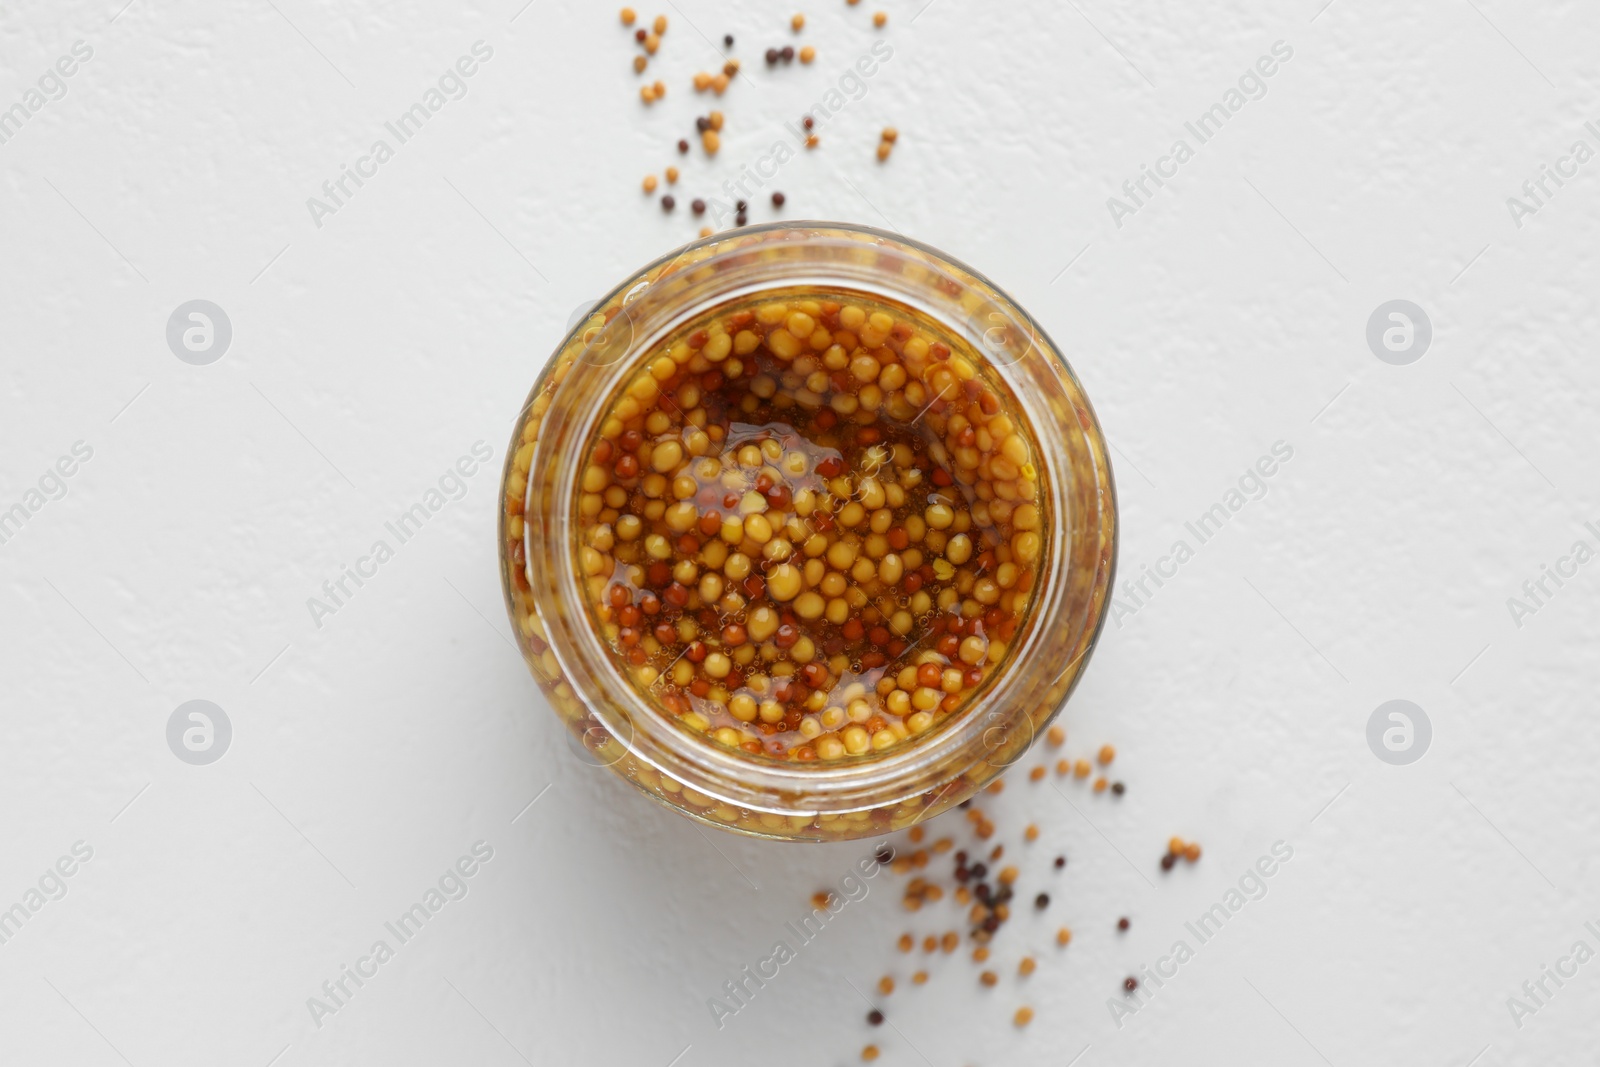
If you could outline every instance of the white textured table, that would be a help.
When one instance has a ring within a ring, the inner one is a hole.
[[[1156,4],[880,0],[890,24],[873,32],[869,5],[811,4],[799,39],[775,6],[679,0],[652,72],[671,88],[653,109],[637,101],[630,40],[608,4],[316,4],[309,0],[69,2],[0,10],[0,670],[0,934],[0,1064],[849,1064],[872,1036],[889,1064],[1373,1064],[1590,1064],[1600,1031],[1600,965],[1572,946],[1600,949],[1595,641],[1600,632],[1594,359],[1600,152],[1599,14],[1586,5],[1475,0]],[[1039,973],[982,991],[966,958],[936,960],[928,986],[911,991],[891,939],[950,925],[935,908],[907,918],[886,874],[719,1029],[706,1006],[870,846],[782,847],[698,831],[573,758],[507,638],[494,560],[495,481],[512,415],[573,310],[695,229],[684,207],[667,216],[638,192],[707,105],[687,85],[729,32],[742,58],[719,159],[683,158],[682,204],[761,162],[803,110],[843,82],[845,104],[754,198],[753,222],[782,188],[786,214],[892,226],[963,258],[1010,290],[1070,352],[1117,450],[1125,578],[1160,572],[1120,606],[1067,717],[1072,752],[1113,740],[1129,793],[1118,801],[1018,782],[987,806],[1012,836],[1029,819],[1072,858],[1046,919],[1020,916],[996,944],[1042,949]],[[1419,705],[1432,728],[1424,759],[1390,766],[1367,743],[1373,710],[1395,698]],[[1294,855],[1203,944],[1188,929],[1281,840]],[[1134,1015],[1113,1018],[1122,978],[1182,941],[1194,952]],[[232,732],[184,742],[168,720],[191,699],[221,707]],[[1368,347],[1368,319],[1390,300],[1412,301],[1411,333]],[[891,1028],[868,1032],[861,995],[892,964]],[[1173,832],[1200,839],[1206,856],[1163,877],[1154,861]],[[814,44],[817,62],[766,70],[762,49]],[[438,907],[420,928],[390,928],[433,887]],[[880,38],[894,48],[858,86],[846,76]],[[903,131],[889,165],[871,159],[883,125]],[[429,517],[397,536],[387,526],[420,501]],[[1065,954],[1046,943],[1059,921],[1078,932]]]

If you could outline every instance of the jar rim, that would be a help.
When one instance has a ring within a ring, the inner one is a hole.
[[[1103,498],[1085,526],[1086,536],[1110,537],[1092,584],[1108,590],[1114,577],[1117,531],[1114,483],[1100,426],[1068,361],[1034,318],[986,276],[927,244],[873,227],[824,221],[766,223],[698,240],[655,260],[607,293],[596,308],[620,301],[628,320],[627,338],[610,337],[604,361],[584,359],[602,340],[591,340],[553,393],[545,428],[534,447],[524,512],[525,567],[534,602],[550,630],[548,644],[566,679],[583,679],[590,690],[574,685],[580,701],[629,755],[701,793],[748,809],[785,815],[862,810],[926,794],[931,767],[954,765],[953,786],[989,752],[1005,753],[1006,763],[988,763],[994,777],[1028,750],[1035,731],[1064,707],[1104,629],[1106,597],[1091,597],[1075,620],[1064,571],[1072,561],[1071,524],[1066,519],[1072,472],[1040,461],[1052,497],[1046,568],[1041,570],[1023,643],[1007,651],[1008,663],[971,704],[910,743],[829,763],[780,761],[721,746],[678,727],[615,665],[590,621],[574,549],[582,524],[573,507],[587,445],[609,409],[592,398],[614,396],[646,352],[685,321],[734,296],[813,283],[907,303],[984,349],[971,326],[918,298],[928,285],[866,263],[850,277],[836,277],[844,261],[779,263],[758,254],[775,247],[858,252],[861,248],[916,253],[916,266],[967,291],[978,291],[988,306],[1025,330],[1030,345],[1049,361],[1079,419],[1066,427],[1040,410],[1024,410],[1035,437],[1082,435]],[[1016,703],[1020,663],[1043,642],[1048,625],[1071,625],[1081,647],[1055,678],[1079,668],[1048,713],[1037,719]],[[688,274],[709,276],[710,284],[692,299],[653,290]],[[996,363],[993,367],[1025,408],[1044,404],[1022,387],[1010,364]],[[716,284],[743,264],[746,256],[757,275],[737,285]],[[557,354],[578,343],[587,323],[578,322],[555,348]],[[556,506],[536,511],[535,494],[541,487]],[[536,559],[554,563],[554,575],[535,571]],[[1020,742],[1006,733],[1025,724],[1030,734]],[[531,405],[545,379],[542,374],[528,400]],[[663,298],[659,310],[644,302]]]

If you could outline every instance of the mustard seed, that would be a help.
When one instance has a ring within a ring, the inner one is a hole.
[[[1028,1025],[1033,1019],[1033,1010],[1028,1007],[1022,1007],[1016,1010],[1014,1017],[1014,1025],[1020,1028]]]
[[[878,989],[884,995],[889,995],[893,993],[895,986],[894,980],[889,976],[885,976],[878,982]]]
[[[872,1009],[867,1016],[868,1023],[873,1026],[877,1026],[882,1024],[885,1018],[882,1012],[877,1009]]]
[[[785,194],[780,191],[774,191],[771,196],[771,201],[774,207],[782,207],[786,200]]]
[[[676,205],[675,198],[670,194],[666,194],[661,197],[661,205],[664,211],[669,212],[673,211]]]
[[[653,194],[658,185],[658,180],[656,176],[652,174],[646,176],[643,180],[643,189],[646,194]]]
[[[623,7],[620,12],[620,17],[621,21],[624,26],[632,26],[636,19],[636,12],[631,7]]]
[[[1124,981],[1123,986],[1124,990],[1131,993],[1138,988],[1138,982],[1135,977],[1129,976]]]
[[[668,27],[668,21],[665,15],[658,15],[653,22],[653,26],[654,32],[658,35],[664,35]]]
[[[874,13],[873,20],[874,26],[878,28],[885,26],[888,20],[888,16],[886,12],[881,11]]]
[[[791,26],[794,32],[799,32],[804,28],[805,22],[805,18],[803,14],[795,14],[791,20]]]
[[[1119,931],[1127,931],[1131,925],[1130,920],[1126,917],[1122,917],[1118,919],[1116,926]]]
[[[999,977],[992,971],[986,970],[980,974],[980,981],[983,986],[988,987],[992,987],[996,985]]]
[[[816,51],[814,47],[808,45],[802,47],[799,51],[798,56],[803,65],[812,63],[816,55]]]

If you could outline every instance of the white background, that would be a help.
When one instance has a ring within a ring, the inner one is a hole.
[[[0,909],[17,902],[77,840],[94,855],[0,950],[0,1064],[159,1064],[849,1064],[875,1038],[887,1064],[1468,1064],[1593,1064],[1600,1029],[1600,962],[1589,963],[1518,1029],[1505,1001],[1600,922],[1596,764],[1600,566],[1590,564],[1519,628],[1505,602],[1600,519],[1595,496],[1597,160],[1518,228],[1505,202],[1600,118],[1593,5],[1474,0],[1151,3],[878,0],[891,22],[873,32],[869,5],[813,4],[798,39],[778,5],[678,0],[652,74],[670,85],[663,104],[641,107],[629,62],[637,50],[610,5],[152,0],[0,8],[0,108],[9,107],[79,39],[95,54],[0,153],[0,509],[18,502],[77,440],[94,454],[0,551]],[[1111,626],[1065,718],[1073,756],[1111,740],[1129,793],[1119,801],[1017,780],[985,805],[1052,910],[1007,925],[995,949],[1002,983],[983,991],[963,950],[914,991],[893,938],[952,926],[949,902],[908,917],[887,874],[719,1031],[705,1003],[871,846],[795,847],[701,831],[574,759],[508,639],[495,569],[495,482],[513,415],[574,310],[696,229],[640,195],[641,177],[678,161],[683,204],[759,158],[880,37],[895,54],[754,201],[752,222],[773,217],[766,193],[787,192],[786,215],[891,225],[970,263],[1016,295],[1071,356],[1115,445],[1126,577],[1153,562],[1277,440],[1295,457],[1142,608]],[[1105,203],[1281,39],[1295,54],[1163,191],[1117,229]],[[495,852],[454,901],[319,1028],[305,1005],[478,840]],[[314,226],[306,203],[480,38],[494,58],[338,212]],[[1295,858],[1133,1018],[1111,1021],[1123,976],[1160,956],[1277,839]],[[319,629],[305,605],[481,439],[494,461]],[[728,31],[742,59],[718,160],[671,150],[710,104],[688,88]],[[1420,363],[1388,366],[1366,347],[1367,316],[1396,297],[1424,307],[1435,335]],[[1423,706],[1434,729],[1425,759],[1394,768],[1367,748],[1367,717],[1393,697]],[[167,717],[196,697],[224,707],[235,735],[219,763],[190,767],[166,746]],[[218,363],[191,367],[167,349],[167,316],[193,298],[225,308],[234,339]],[[868,1031],[863,996],[886,970],[900,977],[887,1027]],[[1203,842],[1201,863],[1161,876],[1155,861],[1174,832]],[[818,47],[815,65],[766,70],[760,51],[788,42]],[[882,125],[902,133],[890,164],[871,156]],[[1042,959],[1026,983],[1012,969],[1025,947]],[[1044,829],[1031,855],[1016,838],[1029,819]],[[1072,856],[1062,876],[1038,874],[1057,850]],[[1078,934],[1065,953],[1049,943],[1063,921]]]

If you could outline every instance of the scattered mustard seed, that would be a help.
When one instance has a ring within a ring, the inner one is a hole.
[[[1043,764],[1032,769],[1029,774],[1030,781],[1037,782],[1043,779],[1047,773],[1047,769]]]
[[[666,33],[668,26],[668,21],[665,15],[658,15],[653,22],[653,30],[658,36]]]
[[[924,970],[919,970],[913,974],[912,979],[913,985],[921,985],[925,984],[928,978],[928,973]]]
[[[650,194],[654,192],[658,185],[658,179],[653,173],[645,177],[642,184],[643,190],[646,194]]]
[[[1103,766],[1108,765],[1114,760],[1116,753],[1114,746],[1105,743],[1100,749],[1097,755],[1098,762]]]
[[[862,1060],[869,1062],[876,1060],[879,1054],[878,1048],[874,1045],[869,1044],[862,1049],[861,1056]]]
[[[992,987],[996,985],[999,977],[992,971],[986,970],[980,973],[980,983],[986,987]]]
[[[1024,1006],[1018,1009],[1014,1016],[1014,1024],[1019,1028],[1027,1026],[1032,1020],[1034,1014],[1032,1008]]]
[[[1035,841],[1039,836],[1040,831],[1036,824],[1030,824],[1025,828],[1024,835],[1025,840],[1031,842]]]
[[[879,992],[886,996],[893,993],[895,986],[893,978],[886,975],[880,979],[878,986]]]
[[[620,12],[620,17],[621,21],[624,26],[632,26],[636,19],[636,12],[631,7],[623,7]]]
[[[1058,946],[1065,946],[1070,943],[1072,936],[1070,929],[1066,927],[1062,927],[1057,931],[1056,940]]]
[[[1065,742],[1066,732],[1062,726],[1052,725],[1047,732],[1048,743],[1053,747],[1059,747]],[[885,128],[883,139],[893,141],[893,137],[888,136],[893,128]]]
[[[791,26],[794,32],[799,32],[804,28],[805,22],[805,16],[802,14],[795,14],[791,20]]]
[[[1018,966],[1018,972],[1020,976],[1025,977],[1030,975],[1034,972],[1036,965],[1035,960],[1031,957],[1023,957]]]
[[[810,64],[814,60],[816,53],[815,48],[808,45],[801,48],[798,54],[800,61],[804,64]]]
[[[633,70],[637,73],[641,73],[648,67],[648,58],[643,55],[636,55],[632,62]]]
[[[669,184],[673,184],[677,182],[679,176],[679,172],[677,168],[669,165],[665,170],[665,176],[666,180]]]
[[[892,149],[892,145],[888,142],[880,142],[876,150],[877,157],[880,162],[887,161],[890,156]]]

